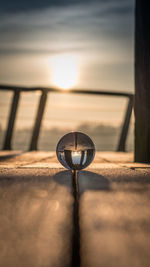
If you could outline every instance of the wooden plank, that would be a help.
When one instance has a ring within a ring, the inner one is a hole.
[[[150,257],[149,251],[150,237],[149,233],[150,229],[150,211],[149,207],[150,197],[150,171],[142,171],[123,169],[102,169],[94,171],[92,170],[79,172],[80,212],[80,240],[81,262],[81,266],[92,267],[97,267],[101,266],[106,267],[120,267],[133,266],[140,267],[142,266],[149,267]]]
[[[0,168],[13,168],[20,167],[20,166],[38,163],[42,161],[47,159],[48,162],[51,162],[53,157],[54,158],[56,157],[54,152],[37,152],[33,151],[31,152],[21,153],[21,154],[11,157],[12,153],[10,153],[10,158],[8,153],[6,157],[3,157],[5,156],[0,157]]]
[[[0,266],[14,267],[18,266],[25,267],[47,267],[52,266],[63,267],[70,266],[71,262],[72,248],[73,209],[73,204],[71,172],[59,172],[58,170],[22,169],[6,169],[4,170],[0,170],[0,244]]]
[[[120,166],[129,168],[133,169],[135,168],[139,168],[148,169],[146,168],[150,169],[150,164],[138,163],[119,163]]]
[[[23,153],[22,153],[18,151],[4,151],[0,152],[0,168],[14,168],[18,167],[29,168],[63,168],[63,167],[58,161],[56,157],[56,153],[54,152],[34,151]],[[88,167],[93,169],[106,168],[120,168],[121,165],[118,163],[124,163],[126,164],[131,162],[133,166],[133,153],[113,152],[96,152],[95,158],[91,165]]]
[[[54,152],[34,151],[23,153],[19,151],[0,151],[0,168],[10,168],[23,167],[30,168],[28,167],[35,168],[63,168],[63,167],[58,161],[56,157],[56,153]],[[93,169],[102,168],[120,168],[121,165],[118,163],[126,163],[124,164],[131,163],[133,166],[133,153],[131,152],[127,153],[119,152],[96,152],[96,154],[93,163],[88,167]]]
[[[150,163],[150,92],[149,88],[150,84],[150,35],[149,12],[149,7],[150,9],[149,1],[136,0],[136,11],[135,34],[135,161],[140,162],[146,163]]]
[[[134,156],[133,152],[117,152],[107,151],[103,152],[103,151],[101,152],[96,152],[96,162],[100,163],[102,159],[104,161],[102,162],[113,163],[129,163],[133,162],[134,158]]]
[[[0,158],[6,156],[6,157],[9,156],[7,157],[12,156],[15,155],[13,156],[21,154],[23,152],[20,150],[0,150]]]
[[[54,161],[51,159],[49,159],[49,162],[44,162],[44,161],[32,163],[33,164],[24,164],[18,167],[21,168],[41,168],[56,169],[62,169],[66,170],[65,169],[59,162],[56,162],[56,160]]]

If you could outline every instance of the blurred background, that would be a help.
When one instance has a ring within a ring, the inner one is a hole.
[[[53,93],[49,94],[39,139],[38,145],[38,149],[43,150],[55,150],[56,144],[62,135],[73,130],[81,131],[89,135],[95,143],[97,150],[116,150],[116,148],[122,124],[127,103],[126,99],[119,97],[69,94],[69,88],[96,90],[116,91],[134,93],[134,0],[98,0],[87,1],[83,0],[77,1],[62,0],[24,1],[15,0],[11,2],[7,0],[1,5],[0,14],[0,33],[1,37],[0,50],[0,84],[6,84],[28,86],[41,86],[61,88],[63,93]],[[21,94],[13,138],[13,149],[27,150],[36,113],[39,96],[39,92],[26,92]],[[12,93],[0,91],[0,145],[1,149],[7,124]],[[127,151],[133,151],[133,141],[134,119],[132,115],[127,142]],[[64,90],[67,91],[64,95]]]

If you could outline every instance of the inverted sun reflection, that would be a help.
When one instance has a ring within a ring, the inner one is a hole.
[[[52,71],[52,83],[56,86],[63,89],[69,89],[75,86],[78,80],[78,65],[77,58],[71,55],[61,55],[54,58],[53,57],[52,63],[52,67],[51,65]]]

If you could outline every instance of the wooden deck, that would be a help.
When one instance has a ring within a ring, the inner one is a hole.
[[[47,267],[72,266],[72,240],[74,224],[73,219],[73,207],[74,202],[72,184],[72,172],[66,170],[58,163],[54,152],[32,152],[22,153],[19,151],[0,151],[0,267]],[[109,152],[98,152],[94,161],[88,168],[78,173],[79,185],[79,214],[80,236],[80,256],[81,266],[86,267],[125,267],[129,266],[140,267],[149,267],[150,257],[150,176],[150,164],[143,164],[133,163],[133,153]]]

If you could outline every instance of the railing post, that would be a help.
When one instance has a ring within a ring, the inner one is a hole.
[[[149,1],[136,0],[135,17],[135,110],[134,108],[135,116],[135,156],[134,160],[137,162],[146,163],[150,163],[150,34],[149,11],[150,5]]]
[[[16,117],[18,106],[20,95],[20,90],[15,90],[14,93],[11,106],[9,117],[7,128],[7,129],[4,142],[3,150],[11,150],[11,143],[13,134],[14,126],[16,118]]]
[[[122,128],[119,141],[117,151],[123,151],[124,153],[125,149],[126,141],[129,128],[129,125],[131,117],[133,105],[133,97],[132,94],[129,98],[129,101],[128,102],[125,116]]]
[[[47,91],[45,90],[43,90],[40,98],[38,108],[36,117],[34,126],[32,136],[30,145],[29,150],[29,151],[33,150],[37,150],[38,137],[39,137],[40,130],[43,117],[46,104],[47,96]]]

